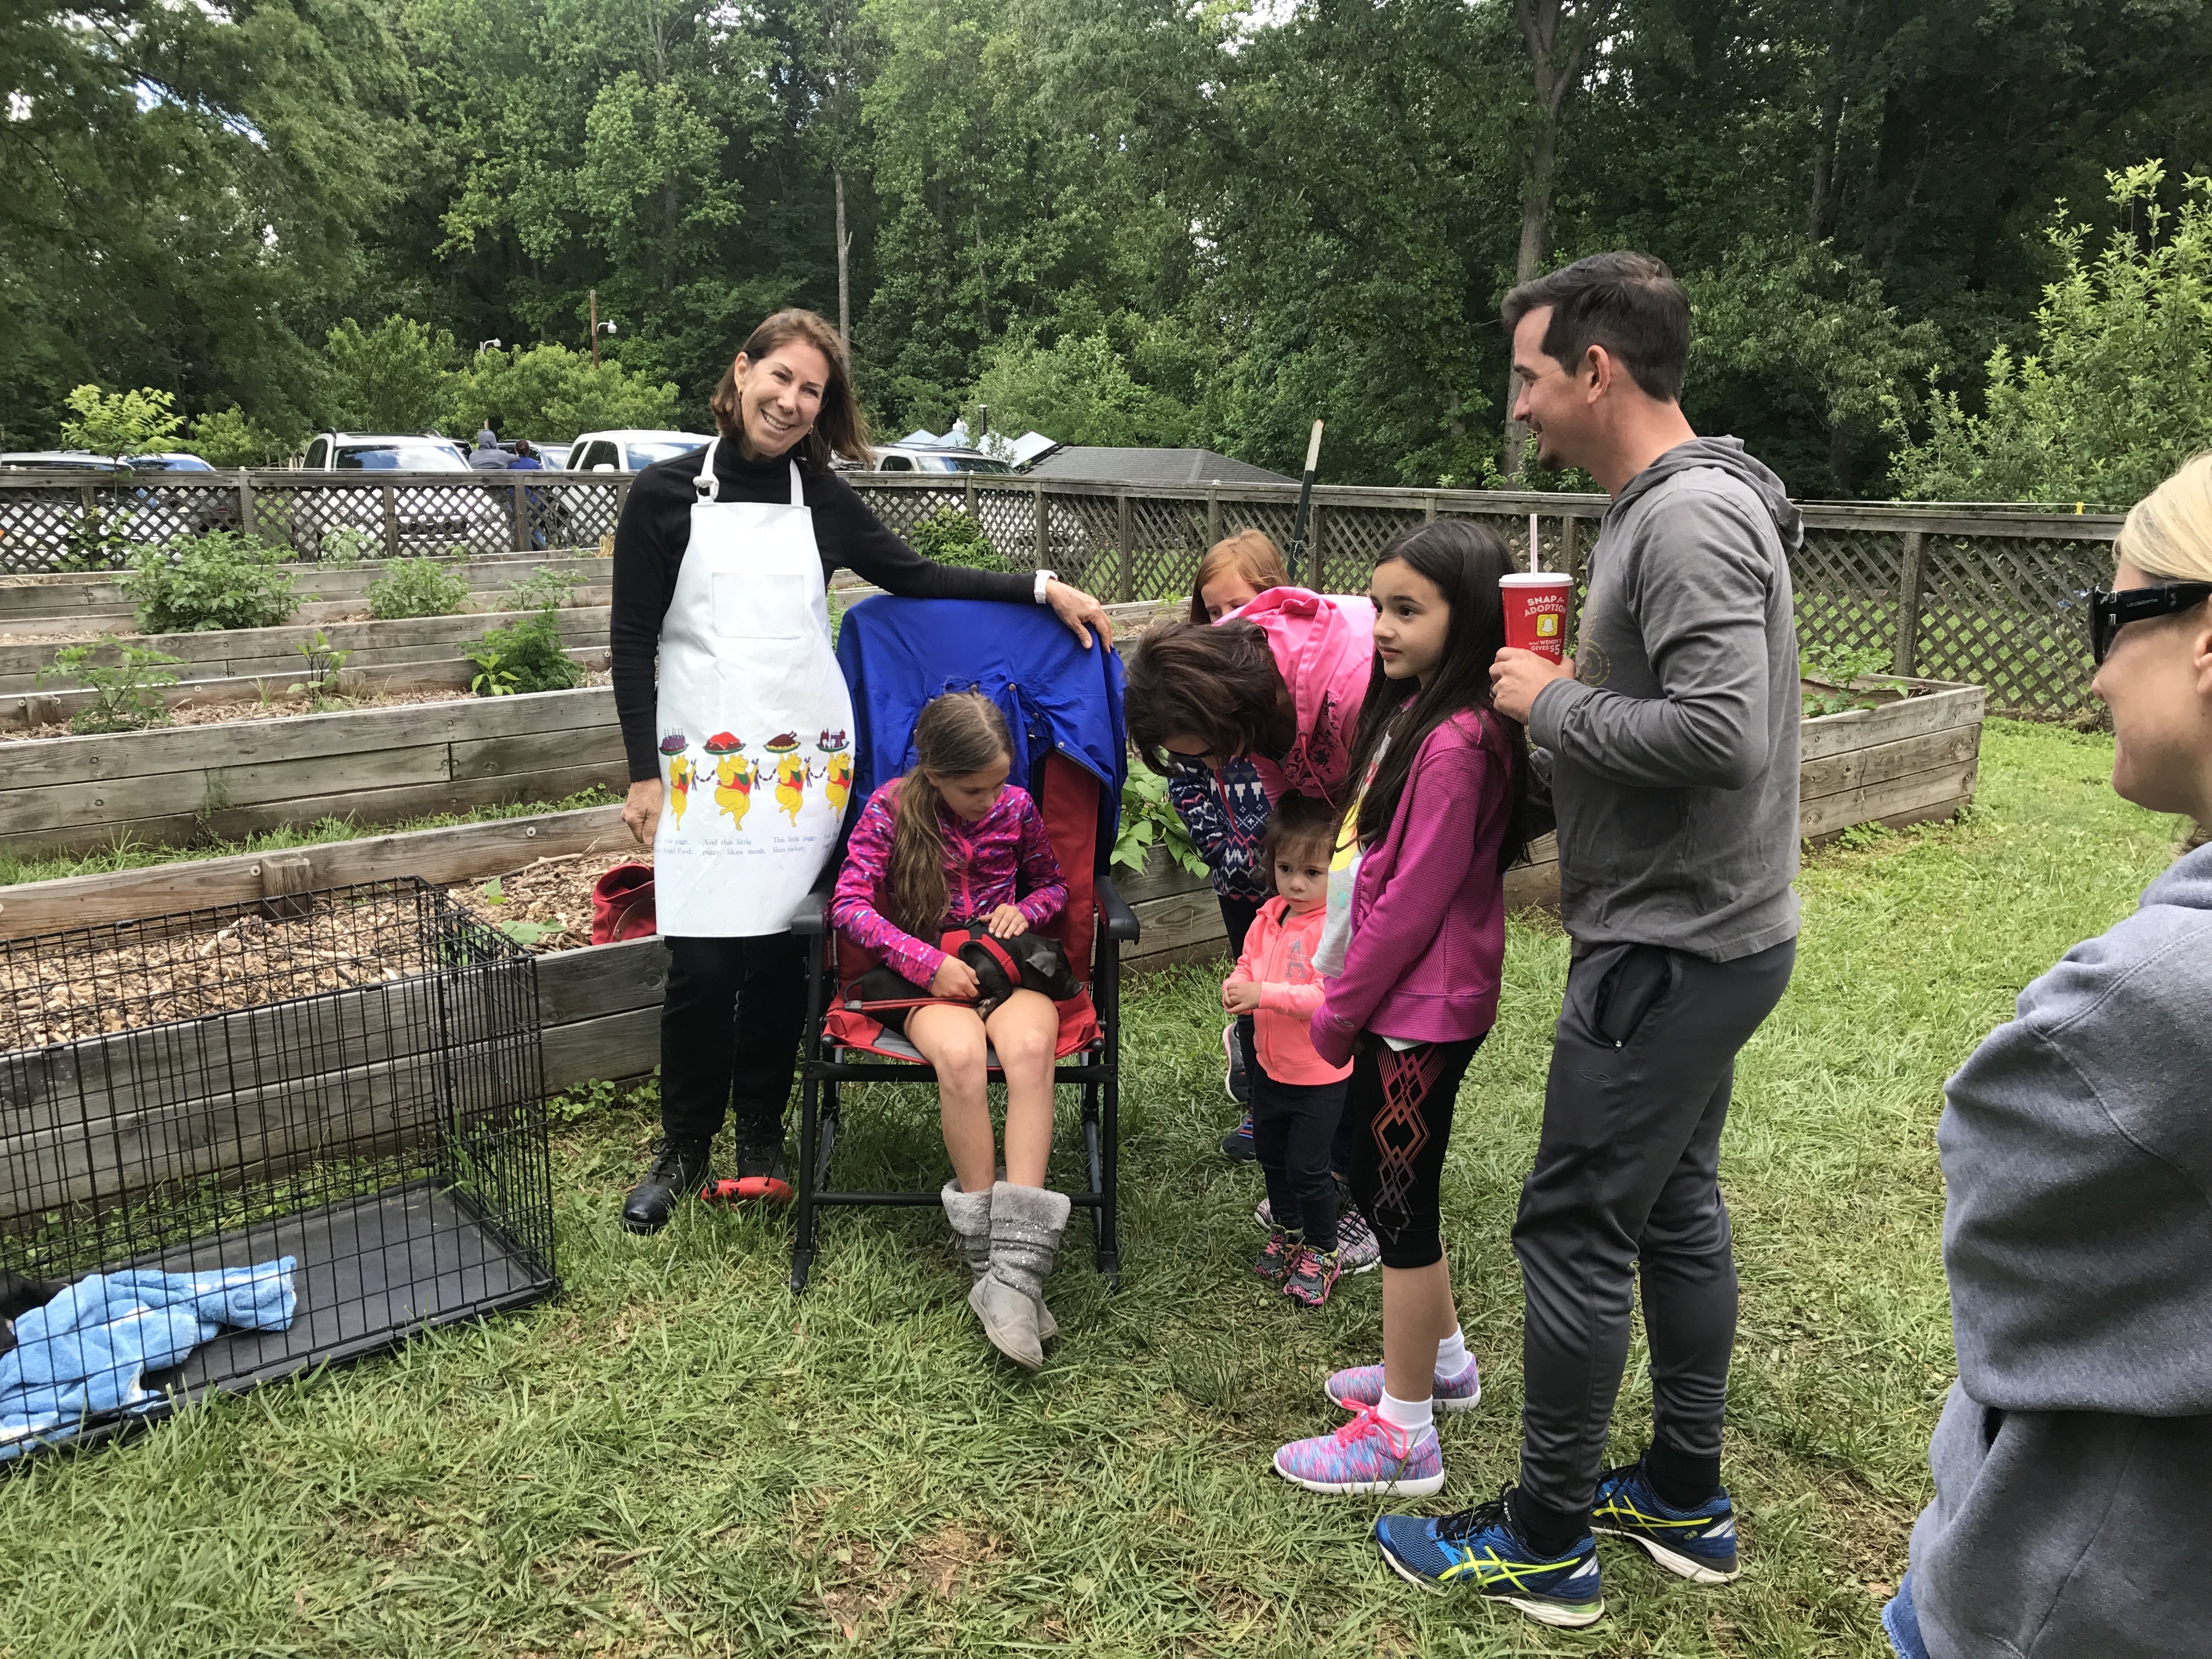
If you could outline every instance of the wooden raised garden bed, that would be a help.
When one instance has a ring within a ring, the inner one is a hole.
[[[411,875],[443,886],[509,877],[549,860],[575,859],[576,910],[586,911],[588,886],[596,872],[634,855],[635,847],[616,805],[4,887],[0,887],[0,940],[174,912],[261,902],[276,915],[297,894]],[[655,938],[604,946],[547,950],[536,955],[547,1090],[556,1091],[589,1079],[643,1075],[659,1062],[659,1010],[666,973],[665,951]]]
[[[133,631],[134,607],[112,571],[0,576],[0,635],[18,641],[80,638]],[[504,585],[542,569],[574,576],[583,584],[576,597],[580,603],[603,605],[610,602],[611,568],[608,560],[587,555],[534,552],[475,559],[453,567],[467,582],[477,610],[503,608],[512,602]],[[366,587],[385,572],[382,562],[369,561],[344,568],[307,562],[279,567],[294,575],[301,603],[291,623],[311,625],[364,613]]]
[[[94,650],[94,666],[112,662],[122,645],[145,647],[184,659],[164,669],[179,681],[156,693],[166,707],[241,702],[276,696],[307,678],[307,662],[298,647],[320,631],[330,648],[348,653],[331,689],[349,694],[434,690],[465,692],[477,670],[461,651],[488,629],[526,620],[528,612],[507,611],[437,617],[311,624],[173,635],[114,636]],[[0,645],[0,730],[31,728],[64,721],[96,699],[74,680],[38,674],[52,665],[56,647],[43,643]],[[567,651],[589,671],[606,668],[609,608],[601,606],[565,608],[556,613]]]
[[[224,838],[337,816],[378,823],[504,802],[557,799],[595,785],[622,790],[629,780],[610,688],[599,687],[97,736],[42,738],[7,744],[0,768],[0,846],[20,855],[83,850],[126,838],[148,844],[176,844],[200,836]]]

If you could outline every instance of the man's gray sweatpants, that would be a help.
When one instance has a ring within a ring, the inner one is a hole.
[[[1718,1458],[1738,1297],[1728,1214],[1717,1185],[1718,1150],[1737,1053],[1780,1000],[1794,966],[1795,939],[1748,957],[1717,963],[1654,945],[1612,945],[1576,952],[1556,1032],[1539,1149],[1522,1191],[1513,1239],[1525,1282],[1522,1494],[1543,1510],[1586,1524],[1629,1346],[1633,1277],[1639,1269],[1654,1395],[1655,1437],[1690,1456]]]

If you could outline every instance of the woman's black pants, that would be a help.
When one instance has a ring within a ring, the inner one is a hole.
[[[719,1132],[726,1114],[734,1112],[739,1146],[780,1145],[807,1008],[807,940],[787,933],[743,938],[664,938],[671,956],[661,1027],[661,1092],[664,1133],[669,1140],[704,1145]]]

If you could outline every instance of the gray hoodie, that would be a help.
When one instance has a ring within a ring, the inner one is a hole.
[[[1699,438],[1671,448],[1635,477],[1609,507],[1592,554],[1576,651],[1576,678],[1547,684],[1531,708],[1530,738],[1547,756],[1558,822],[1563,921],[1577,945],[1634,942],[1663,945],[1719,963],[1752,955],[1795,937],[1798,925],[1800,691],[1789,556],[1802,544],[1802,519],[1778,477],[1732,438]]]
[[[2145,891],[2138,913],[2075,949],[2020,994],[2015,1019],[1995,1030],[1950,1081],[1937,1138],[1948,1188],[1944,1246],[1960,1370],[1929,1447],[1936,1497],[1917,1522],[1911,1545],[1913,1601],[1932,1659],[2170,1659],[2212,1653],[2212,846],[2188,854]]]

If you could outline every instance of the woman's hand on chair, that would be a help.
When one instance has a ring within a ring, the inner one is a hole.
[[[1090,594],[1055,579],[1047,582],[1045,595],[1047,604],[1087,650],[1091,647],[1094,629],[1101,644],[1110,646],[1113,636],[1112,623],[1103,605]]]
[[[987,920],[987,930],[994,938],[1008,939],[1026,933],[1030,927],[1029,919],[1013,904],[1001,904],[994,910]]]
[[[929,987],[932,995],[939,998],[972,1001],[979,998],[981,988],[972,969],[957,957],[947,954],[934,974]]]
[[[652,846],[663,804],[664,785],[658,777],[632,782],[628,788],[621,817],[642,847],[648,848]]]

